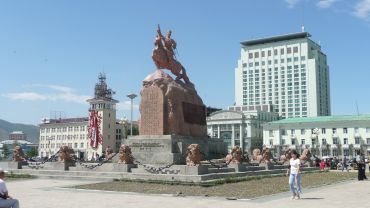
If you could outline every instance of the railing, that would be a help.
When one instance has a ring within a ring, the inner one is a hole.
[[[353,145],[354,149],[361,149],[361,144],[355,144]]]
[[[343,144],[342,147],[344,149],[349,149],[349,144]]]

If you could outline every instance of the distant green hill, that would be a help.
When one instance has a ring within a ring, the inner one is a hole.
[[[14,131],[23,131],[27,136],[27,140],[33,143],[38,143],[39,137],[39,128],[38,126],[23,124],[10,123],[10,122],[0,119],[0,140],[5,140],[9,138],[9,133],[13,132]]]

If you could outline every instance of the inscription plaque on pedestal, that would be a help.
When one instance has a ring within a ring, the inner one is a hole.
[[[146,90],[142,92],[141,114],[140,123],[140,135],[163,135],[164,129],[163,120],[164,122],[164,111],[163,113],[164,105],[164,100],[163,95],[161,89],[155,86],[149,86]]]

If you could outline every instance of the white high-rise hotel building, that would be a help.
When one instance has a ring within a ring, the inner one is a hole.
[[[236,105],[240,105],[253,106],[258,109],[269,104],[273,106],[274,111],[284,118],[325,116],[331,114],[330,99],[329,69],[326,56],[321,50],[321,46],[310,39],[310,34],[306,32],[297,33],[252,40],[242,42],[241,57],[238,61],[238,65],[235,71],[235,99]]]

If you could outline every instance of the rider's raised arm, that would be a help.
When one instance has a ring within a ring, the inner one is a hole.
[[[157,28],[157,32],[159,36],[159,37],[164,38],[164,37],[161,32],[160,26],[158,23]]]

